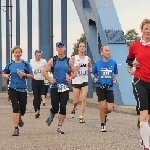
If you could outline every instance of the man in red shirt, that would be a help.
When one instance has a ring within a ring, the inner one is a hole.
[[[132,43],[129,49],[129,53],[126,61],[131,68],[132,66],[136,67],[136,69],[134,75],[134,85],[138,99],[140,114],[140,132],[143,142],[143,146],[144,146],[143,150],[149,150],[149,141],[150,131],[149,133],[150,128],[148,122],[148,120],[150,112],[150,59],[150,19],[144,19],[141,25],[141,28],[142,36],[141,40],[136,42]],[[136,61],[133,60],[136,58]]]

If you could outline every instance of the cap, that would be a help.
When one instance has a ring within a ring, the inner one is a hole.
[[[60,45],[64,46],[64,43],[60,42],[57,42],[56,45],[58,47]]]

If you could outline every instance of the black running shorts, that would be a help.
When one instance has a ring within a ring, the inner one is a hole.
[[[114,95],[113,90],[104,90],[101,88],[96,88],[96,93],[98,97],[98,102],[106,100],[106,102],[110,103],[114,103]]]
[[[81,84],[73,84],[71,85],[75,88],[82,89],[80,88],[84,87],[88,85],[88,82],[84,82]]]
[[[134,82],[132,82],[133,89],[133,93],[135,98],[137,102],[136,111],[137,111],[137,115],[140,115],[139,104],[138,98],[136,92],[134,84]]]
[[[137,97],[137,106],[138,106],[140,111],[147,110],[148,110],[149,115],[150,113],[150,83],[146,82],[135,77],[134,78],[133,82],[134,80],[135,93]]]

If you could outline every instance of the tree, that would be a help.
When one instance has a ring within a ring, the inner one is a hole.
[[[86,40],[85,33],[82,33],[80,38],[78,40],[77,38],[77,43],[74,43],[73,50],[74,50],[72,54],[72,56],[79,54],[78,53],[78,44],[82,42],[86,43]]]
[[[136,29],[132,29],[128,30],[125,36],[127,43],[128,46],[130,46],[130,44],[136,41],[140,40],[139,34],[134,30]]]

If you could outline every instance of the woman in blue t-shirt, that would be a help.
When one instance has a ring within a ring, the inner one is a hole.
[[[18,124],[21,128],[24,124],[24,123],[21,118],[25,113],[26,109],[27,99],[27,90],[26,79],[28,78],[32,78],[34,77],[32,71],[32,70],[28,62],[21,59],[22,54],[22,50],[19,46],[15,46],[12,50],[15,60],[7,64],[4,70],[3,71],[3,77],[9,80],[9,96],[11,100],[13,111],[13,118],[15,129],[12,135],[13,136],[19,136],[19,131]]]

